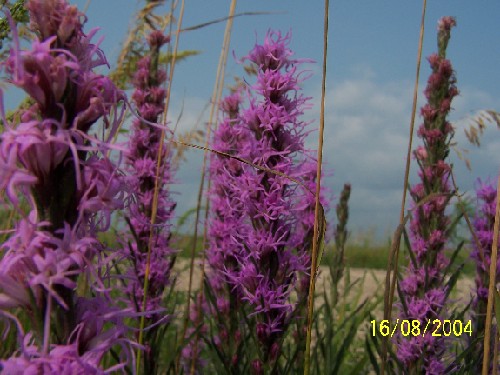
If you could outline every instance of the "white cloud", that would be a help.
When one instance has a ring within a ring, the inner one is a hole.
[[[386,234],[395,229],[399,215],[408,142],[413,90],[413,83],[405,81],[400,82],[378,83],[374,74],[365,74],[334,83],[326,98],[326,116],[324,161],[334,169],[334,176],[325,180],[326,184],[331,186],[335,194],[339,194],[344,182],[350,182],[352,186],[350,225],[353,231],[376,227],[379,239],[385,239]],[[463,129],[471,111],[481,108],[495,108],[500,110],[500,101],[483,91],[476,88],[463,88],[460,95],[453,103],[454,110],[450,116],[451,120],[457,119],[457,130],[455,139],[461,146],[470,150],[469,156],[474,170],[470,173],[452,151],[451,160],[455,166],[455,172],[459,187],[465,190],[471,189],[476,178],[498,173],[498,152],[500,144],[500,132],[493,126],[489,127],[482,139],[483,145],[479,150],[466,142]],[[421,122],[418,109],[412,149],[422,143],[415,134]],[[416,166],[412,159],[412,168],[410,172],[410,181],[416,181]],[[319,105],[314,105],[315,113],[310,117],[319,118]],[[420,92],[418,107],[426,100]],[[423,92],[422,84],[418,91]],[[315,144],[309,140],[308,144]]]
[[[325,147],[323,156],[326,170],[333,167],[334,175],[325,179],[324,184],[329,186],[337,197],[345,181],[352,183],[350,230],[354,234],[375,229],[378,239],[385,241],[398,222],[408,141],[413,91],[413,85],[410,81],[377,82],[375,74],[366,67],[359,67],[362,73],[333,84],[326,97]],[[453,103],[454,110],[450,117],[457,127],[455,140],[462,146],[469,149],[473,172],[467,171],[463,162],[452,152],[451,159],[455,166],[455,172],[459,187],[463,190],[471,189],[476,178],[498,173],[498,156],[500,133],[493,125],[489,127],[482,139],[482,147],[478,149],[466,142],[463,130],[470,114],[481,108],[500,108],[500,101],[483,91],[473,88],[463,88],[460,95]],[[183,164],[177,174],[178,183],[172,189],[181,193],[175,197],[178,201],[178,216],[196,204],[203,155],[203,151],[193,150],[188,153],[188,162]],[[185,98],[183,114],[179,123],[178,132],[193,129],[208,101],[201,98]],[[316,94],[320,92],[316,87],[314,93],[306,92],[310,96],[315,96],[313,109],[305,114],[305,120],[315,119],[317,125],[319,117],[319,99]],[[171,119],[175,122],[180,111],[182,100],[173,100],[171,107]],[[308,147],[316,148],[318,132],[313,132],[307,140]],[[421,121],[417,111],[413,148],[422,142],[415,134]],[[416,181],[416,167],[412,160],[412,168],[409,181]],[[204,128],[209,114],[208,109],[197,127]],[[424,101],[423,95],[419,94],[418,109]],[[423,92],[423,84],[418,91]],[[337,203],[332,201],[332,208]]]

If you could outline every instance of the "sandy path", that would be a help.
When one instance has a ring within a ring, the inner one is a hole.
[[[360,301],[379,295],[384,294],[384,284],[386,271],[381,270],[350,268],[350,277],[351,283],[358,279],[363,279],[357,283],[362,283],[362,290],[360,296]],[[458,280],[457,285],[451,296],[455,303],[460,303],[467,304],[470,297],[470,292],[474,286],[474,282],[472,278],[464,277]],[[182,291],[187,291],[189,283],[189,260],[184,258],[178,258],[176,264],[175,268],[179,273],[177,290]],[[324,290],[329,284],[329,273],[327,267],[321,266],[317,284],[316,291],[322,294]],[[196,263],[193,275],[193,289],[197,290],[200,285],[201,268],[200,264],[200,260],[196,260]],[[341,293],[344,282],[342,279],[339,284],[339,293]],[[318,302],[322,301],[318,298]]]

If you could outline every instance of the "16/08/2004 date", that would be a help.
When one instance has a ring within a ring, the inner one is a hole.
[[[435,337],[439,337],[443,336],[448,337],[452,335],[458,337],[464,334],[472,335],[472,325],[471,320],[466,321],[465,323],[460,320],[441,320],[439,319],[429,320],[422,324],[419,320],[396,319],[395,323],[391,325],[388,320],[382,320],[378,324],[376,320],[370,320],[372,335],[375,336],[380,333],[380,335],[393,337],[399,330],[404,337],[413,336],[420,336],[425,337],[426,334],[431,335]]]

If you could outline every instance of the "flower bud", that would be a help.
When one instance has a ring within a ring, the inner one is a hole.
[[[262,363],[259,359],[256,359],[252,361],[252,374],[255,375],[260,375],[264,374],[263,368],[263,364]]]

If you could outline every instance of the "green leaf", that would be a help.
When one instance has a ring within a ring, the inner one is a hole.
[[[335,357],[334,358],[334,362],[335,364],[333,369],[329,372],[333,375],[340,374],[340,366],[342,365],[346,358],[345,354],[351,345],[354,339],[358,329],[358,325],[352,325],[349,330],[347,336],[344,337],[342,344]]]
[[[417,268],[417,264],[416,260],[415,255],[412,249],[408,234],[405,228],[403,230],[403,234],[404,242],[409,254],[412,265],[416,268]]]
[[[464,267],[464,264],[461,264],[454,272],[450,277],[450,278],[446,285],[447,289],[445,301],[447,299],[450,294],[452,290],[456,284],[461,273]]]
[[[368,337],[365,337],[365,347],[369,357],[369,359],[374,369],[376,374],[378,374],[380,373],[380,369],[377,361],[373,351],[369,342]]]
[[[469,374],[473,373],[473,369],[476,369],[478,364],[482,360],[482,356],[477,356],[476,353],[478,347],[481,343],[483,337],[476,337],[472,342],[468,343],[467,347],[459,352],[456,356],[451,364],[447,368],[444,373],[448,374],[453,372],[454,374],[457,368],[463,370],[458,373]],[[460,363],[463,362],[463,364]]]
[[[450,262],[449,263],[442,274],[446,277],[451,268],[454,264],[459,253],[463,246],[465,242],[466,241],[461,241],[453,252],[450,258]]]

